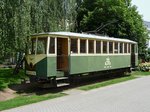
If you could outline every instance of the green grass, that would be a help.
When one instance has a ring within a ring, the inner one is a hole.
[[[133,76],[126,76],[128,77],[123,77],[109,80],[101,82],[100,82],[93,84],[88,85],[80,87],[79,88],[79,89],[83,90],[87,90],[85,91],[89,90],[102,87],[114,84],[126,81],[131,80],[136,78]]]
[[[107,81],[99,82],[94,84],[82,86],[83,87],[79,87],[79,89],[83,90],[87,90],[85,91],[89,90],[102,87],[107,86],[109,85],[118,83],[130,80],[137,78],[137,76],[141,77],[139,76],[145,76],[150,75],[150,72],[135,71],[131,73],[131,75],[124,77],[117,78],[108,80]]]
[[[132,74],[132,75],[145,76],[150,75],[150,72],[137,71],[133,71]]]
[[[26,105],[29,104],[34,103],[45,100],[52,99],[58,97],[64,96],[66,94],[60,93],[49,93],[51,94],[42,95],[38,95],[24,96],[19,96],[15,98],[8,100],[0,102],[0,111],[3,110],[13,108],[20,106]]]
[[[13,73],[13,69],[0,69],[0,90],[2,90],[6,88],[10,85],[15,84],[17,84],[21,82],[21,78],[25,78],[26,77],[23,70],[20,71],[19,74],[15,75],[11,74]]]

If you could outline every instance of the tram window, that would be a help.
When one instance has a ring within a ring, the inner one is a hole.
[[[86,53],[86,40],[82,40],[81,38],[80,43],[80,53]]]
[[[135,53],[135,48],[133,43],[131,46],[131,52],[134,53]]]
[[[105,41],[103,41],[103,53],[107,53],[107,42]]]
[[[96,41],[96,53],[101,53],[101,41]]]
[[[124,43],[124,53],[127,53],[127,43]]]
[[[123,43],[120,43],[120,53],[123,53]]]
[[[35,54],[36,44],[36,38],[33,38],[32,41],[32,49],[31,54]]]
[[[131,53],[131,44],[128,44],[128,53]]]
[[[114,53],[118,53],[118,42],[115,42],[115,46]]]
[[[109,42],[109,53],[113,53],[113,42]]]
[[[46,54],[47,42],[47,38],[38,38],[37,43],[37,54]]]
[[[78,53],[78,39],[71,39],[71,53]]]
[[[50,40],[49,49],[49,53],[53,54],[54,52],[55,54],[55,38],[52,38],[51,36]]]
[[[89,44],[88,47],[89,45],[88,51],[89,49],[89,53],[94,53],[94,41],[93,40],[89,40],[88,43]]]

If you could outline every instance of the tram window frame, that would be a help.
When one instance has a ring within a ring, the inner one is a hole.
[[[78,54],[78,40],[79,39],[73,38],[70,39],[71,43],[71,54]]]
[[[101,53],[101,41],[96,40],[96,53],[99,54]]]
[[[123,53],[123,44],[124,43],[120,42],[119,47],[119,53]]]
[[[113,54],[113,42],[110,41],[109,44],[109,53],[112,54]]]
[[[56,50],[55,45],[56,47],[55,42],[56,41],[54,37],[50,37],[49,48],[49,54],[55,54],[55,48]],[[53,44],[52,42],[53,40]],[[52,45],[54,46],[51,46]]]
[[[108,43],[107,45],[108,42],[107,41],[103,41],[103,54],[107,54],[108,52]]]
[[[80,53],[83,54],[87,53],[87,40],[85,39],[80,39]],[[84,45],[83,43],[84,41]]]
[[[135,44],[135,53],[138,53],[138,46],[139,45]]]
[[[93,54],[94,52],[94,40],[88,40],[88,52],[89,54]]]
[[[29,51],[29,54],[34,54],[36,54],[36,46],[37,38],[32,38],[31,41],[31,53],[30,53],[30,49]]]
[[[127,53],[127,49],[128,47],[127,43],[124,43],[124,53]]]
[[[114,45],[114,53],[117,54],[119,53],[119,45],[118,47],[119,43],[117,42],[115,42]]]

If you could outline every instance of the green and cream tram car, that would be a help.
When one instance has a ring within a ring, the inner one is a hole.
[[[68,79],[70,77],[77,75],[81,75],[87,73],[101,72],[106,73],[104,72],[114,71],[129,72],[131,68],[137,66],[138,62],[138,54],[137,43],[133,41],[126,39],[121,39],[104,36],[100,36],[91,34],[87,34],[67,32],[51,32],[47,33],[43,33],[35,34],[31,36],[32,50],[31,48],[30,53],[25,56],[26,64],[26,74],[32,78],[34,77],[37,81],[44,80],[49,81],[51,85],[60,86],[57,84],[58,80]]]

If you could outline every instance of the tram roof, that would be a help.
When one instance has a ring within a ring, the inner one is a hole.
[[[71,37],[84,38],[95,39],[108,40],[113,41],[126,42],[136,44],[137,42],[129,40],[130,39],[123,39],[111,37],[99,35],[90,34],[82,33],[67,32],[47,32],[43,33],[34,34],[31,36],[49,35],[63,37]]]

